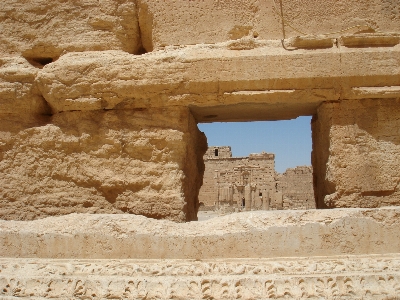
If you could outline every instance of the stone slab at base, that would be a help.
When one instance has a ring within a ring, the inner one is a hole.
[[[388,207],[376,209],[343,209],[296,211],[260,211],[234,214],[201,222],[177,223],[165,220],[156,220],[134,215],[105,215],[75,214],[32,221],[0,221],[0,299],[30,298],[34,299],[256,299],[396,299],[400,293],[400,207]]]
[[[202,222],[176,223],[165,220],[157,220],[135,215],[74,214],[31,221],[0,221],[0,257],[97,259],[195,259],[240,258],[259,258],[379,254],[400,253],[400,207],[374,209],[349,209],[290,211],[259,211],[238,213]]]
[[[314,257],[271,259],[186,260],[96,260],[92,259],[82,260],[42,259],[0,259],[0,299],[26,298],[33,299],[203,299],[374,299],[396,299],[400,293],[400,254],[395,254],[382,255]]]

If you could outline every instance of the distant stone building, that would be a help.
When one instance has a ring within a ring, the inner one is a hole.
[[[200,204],[205,207],[212,207],[229,206],[235,208],[247,210],[268,210],[291,209],[310,209],[315,208],[315,204],[312,181],[312,168],[308,166],[298,167],[294,169],[289,169],[283,174],[276,173],[275,168],[275,154],[262,152],[255,154],[251,154],[247,157],[233,157],[230,146],[209,147],[204,157],[205,167],[203,185],[200,190],[199,197]]]
[[[287,169],[283,174],[277,174],[276,178],[277,184],[277,190],[282,192],[283,198],[283,209],[311,209],[316,208],[312,179],[312,166],[299,166],[299,167]]]

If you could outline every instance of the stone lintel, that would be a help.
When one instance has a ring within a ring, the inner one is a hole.
[[[370,96],[356,89],[363,88],[382,88],[386,86],[400,86],[399,68],[400,64],[400,46],[360,48],[335,47],[327,49],[300,49],[292,51],[285,50],[281,45],[270,42],[248,50],[230,50],[226,44],[186,46],[178,49],[168,48],[139,56],[135,56],[119,51],[68,53],[55,62],[45,66],[38,74],[38,87],[54,111],[112,109],[128,109],[150,107],[188,106],[198,122],[263,120],[289,119],[302,115],[314,115],[321,102],[348,99],[358,99]]]

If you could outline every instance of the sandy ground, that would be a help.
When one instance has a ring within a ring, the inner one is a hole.
[[[199,211],[197,215],[198,219],[198,221],[205,221],[210,219],[213,218],[221,216],[218,212],[212,211]]]

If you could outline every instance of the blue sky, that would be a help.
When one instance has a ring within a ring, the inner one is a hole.
[[[251,153],[258,153],[263,151],[275,154],[275,167],[276,171],[282,173],[288,168],[304,165],[311,165],[311,150],[312,146],[311,135],[311,117],[300,117],[294,120],[280,121],[256,122],[209,123],[203,124],[198,124],[199,129],[206,134],[209,146],[231,146],[232,150],[233,156],[247,156]]]

